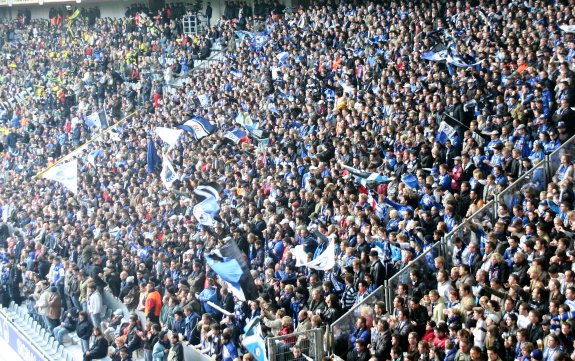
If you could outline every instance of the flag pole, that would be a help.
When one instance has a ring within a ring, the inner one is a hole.
[[[39,178],[49,170],[67,158],[71,154],[79,151],[85,148],[91,144],[91,143],[99,138],[103,135],[114,129],[119,125],[134,115],[137,111],[134,111],[123,118],[114,124],[98,134],[75,149],[57,160],[51,165],[45,168],[36,174],[36,177]]]

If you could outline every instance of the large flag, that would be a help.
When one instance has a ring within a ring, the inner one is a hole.
[[[205,257],[207,265],[223,280],[230,286],[230,290],[239,300],[245,301],[246,299],[244,292],[243,292],[239,283],[240,279],[243,274],[243,271],[238,261],[235,259],[224,257],[220,257],[216,254],[206,254]]]
[[[245,257],[234,240],[228,240],[223,246],[205,255],[206,260],[208,264],[218,275],[221,279],[225,280],[234,295],[243,300],[253,300],[258,298],[259,294]]]
[[[167,189],[170,189],[172,184],[177,178],[177,174],[173,167],[173,166],[167,157],[164,157],[162,170],[160,174],[161,179],[163,183]]]
[[[161,127],[157,127],[155,130],[156,134],[160,137],[162,141],[169,145],[170,148],[175,146],[176,145],[179,138],[183,132],[183,130],[181,129],[176,129]]]
[[[245,326],[244,331],[244,337],[242,341],[242,344],[255,359],[257,361],[267,361],[267,356],[265,350],[265,344],[262,336],[261,325],[260,326],[261,321],[259,317],[260,316],[256,316]]]
[[[208,121],[206,118],[199,116],[195,116],[195,117],[187,121],[182,125],[181,125],[176,128],[182,129],[195,136],[196,139],[201,139],[215,132],[216,130],[216,126]]]
[[[86,117],[85,121],[87,126],[91,127],[95,127],[94,126],[100,129],[105,129],[109,126],[105,110],[102,109],[97,112],[93,112],[93,113]]]
[[[159,164],[159,159],[155,145],[155,144],[152,138],[148,138],[147,154],[146,159],[147,163],[146,170],[148,173],[152,173],[158,168]]]
[[[307,267],[312,269],[324,271],[329,270],[333,268],[335,264],[335,246],[332,238],[323,253],[316,258],[309,262],[302,263],[298,264],[298,259],[300,262],[304,260],[301,256],[301,249],[295,250],[296,267]],[[298,247],[304,247],[300,245],[295,247],[295,249]],[[294,254],[293,250],[291,254]]]
[[[193,193],[194,193],[198,202],[193,209],[193,215],[201,225],[212,227],[216,224],[215,218],[219,212],[220,208],[220,203],[219,205],[221,188],[217,183],[212,182],[202,185],[200,185],[194,189]]]
[[[41,177],[58,182],[65,186],[69,190],[75,194],[79,193],[78,192],[78,168],[77,159],[74,159],[66,163],[61,163],[52,167],[45,172]]]

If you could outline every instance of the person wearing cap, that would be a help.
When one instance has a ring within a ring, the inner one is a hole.
[[[488,151],[491,155],[492,154],[494,149],[498,144],[502,144],[501,139],[500,141],[499,136],[500,134],[498,130],[494,130],[489,133],[490,137],[491,135],[491,140],[486,144],[485,151],[487,155]]]

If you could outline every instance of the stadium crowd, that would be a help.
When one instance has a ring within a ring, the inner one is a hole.
[[[248,17],[238,10],[237,19],[220,19],[202,35],[186,36],[168,10],[149,17],[135,10],[122,19],[96,18],[92,26],[78,20],[55,25],[39,20],[3,23],[0,59],[2,112],[1,207],[4,224],[1,228],[3,303],[26,303],[30,312],[63,343],[65,333],[77,332],[87,361],[110,353],[113,360],[125,360],[141,349],[146,360],[183,360],[184,342],[219,360],[252,359],[239,344],[245,324],[260,316],[267,336],[279,336],[331,324],[394,274],[575,134],[574,74],[575,36],[558,25],[575,25],[573,1],[422,1],[352,3],[318,2],[308,8],[286,9],[276,1],[265,16]],[[359,317],[355,332],[336,342],[337,353],[347,360],[562,361],[575,358],[572,319],[575,303],[572,236],[575,231],[573,164],[566,154],[553,178],[526,186],[522,199],[499,207],[495,222],[483,225],[484,238],[455,241],[451,259],[431,258],[399,286],[392,311],[379,302],[370,318]],[[244,302],[236,299],[205,262],[204,255],[222,245],[229,236],[245,254],[261,297]],[[217,182],[224,188],[218,225],[207,230],[193,217],[194,188],[206,182]],[[76,155],[79,161],[78,194],[36,175],[89,140],[89,145]],[[175,147],[168,148],[155,134],[156,126],[175,128],[194,116],[201,116],[219,129],[199,141],[186,132]],[[325,272],[297,266],[291,250],[302,244],[311,259],[317,259],[333,240],[337,266]],[[160,168],[147,169],[148,138],[177,169],[177,179],[168,191],[160,180]],[[102,292],[111,292],[132,310],[145,313],[145,324],[134,314],[115,312],[110,320],[101,320]],[[285,360],[303,360],[309,345],[297,336],[282,342]],[[124,120],[109,133],[88,125],[85,117],[104,108],[110,125]],[[214,43],[222,46],[223,59],[200,71],[192,68],[211,55]],[[256,125],[269,135],[269,143],[259,146],[246,125]],[[245,128],[245,137],[234,143],[224,137],[225,132]],[[211,301],[231,314],[225,316],[207,302]]]

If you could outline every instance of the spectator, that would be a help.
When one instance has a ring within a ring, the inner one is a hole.
[[[108,344],[101,332],[99,328],[95,327],[92,332],[93,336],[92,344],[88,351],[84,353],[83,358],[85,361],[103,358],[107,355],[108,348]]]

